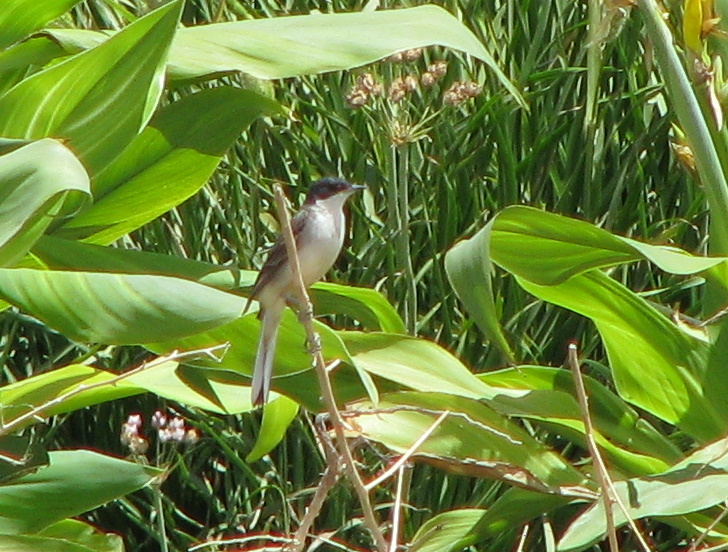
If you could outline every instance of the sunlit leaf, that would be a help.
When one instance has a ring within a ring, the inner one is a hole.
[[[187,280],[156,275],[74,272],[22,269],[1,269],[0,274],[0,297],[42,320],[53,328],[78,341],[118,344],[133,344],[173,339],[201,332],[226,323],[239,317],[245,305],[244,298],[230,294]]]
[[[71,208],[90,196],[89,178],[83,166],[68,148],[53,139],[44,139],[23,146],[0,157],[0,180],[2,187],[0,198],[0,266],[9,266],[24,256],[55,218],[69,214],[69,203]]]
[[[299,409],[299,404],[284,396],[279,396],[265,405],[262,423],[258,437],[253,448],[246,457],[246,462],[253,462],[259,459],[272,450],[283,438],[287,429],[298,413]]]
[[[65,13],[82,0],[4,0],[3,7],[0,11],[0,50],[27,36]]]
[[[193,94],[166,106],[142,133],[135,138],[113,163],[92,179],[95,203],[65,224],[59,235],[101,244],[107,244],[149,222],[183,202],[201,189],[217,166],[221,158],[247,126],[260,115],[274,112],[280,109],[276,102],[250,91],[229,87],[218,87]]]
[[[442,552],[448,550],[452,544],[466,535],[483,515],[486,510],[473,508],[464,508],[445,512],[432,517],[420,527],[412,540],[412,545],[407,549],[411,552]]]
[[[347,69],[368,64],[403,50],[436,45],[463,51],[485,62],[503,85],[521,104],[525,104],[520,93],[500,69],[493,58],[471,31],[452,15],[438,6],[425,5],[411,8],[352,13],[300,15],[224,23],[185,28],[178,33],[170,55],[169,72],[172,79],[184,81],[218,76],[240,71],[261,79],[273,79]],[[72,51],[81,47],[90,47],[106,38],[105,34],[91,31],[46,30],[49,34]]]
[[[415,458],[454,473],[499,479],[512,485],[548,493],[568,493],[583,482],[583,476],[555,453],[549,450],[518,426],[481,402],[447,394],[404,392],[386,395],[376,408],[364,402],[353,406],[347,414],[347,420],[362,436],[382,443],[396,452],[403,453],[412,447],[416,440],[427,431],[442,412],[450,412],[443,422],[417,450]]]
[[[0,98],[0,135],[16,138],[42,138],[50,136],[65,139],[93,174],[117,156],[149,119],[161,93],[167,52],[179,18],[182,2],[171,2],[133,23],[101,45],[37,73],[22,81]]]
[[[570,370],[538,366],[520,366],[516,368],[495,371],[479,375],[479,379],[495,387],[506,387],[510,389],[520,389],[527,392],[510,396],[503,393],[495,397],[490,404],[497,412],[512,417],[521,417],[541,422],[547,427],[585,448],[583,415],[577,402],[572,376]],[[616,395],[591,377],[585,377],[591,417],[596,430],[594,436],[602,451],[609,455],[610,465],[618,466],[624,472],[635,475],[641,475],[662,471],[682,457],[681,451]]]
[[[722,439],[697,451],[664,473],[652,476],[614,482],[617,494],[627,509],[626,513],[632,519],[639,519],[652,516],[673,516],[697,511],[725,502],[725,489],[728,484],[728,441]],[[603,502],[600,498],[571,524],[558,543],[558,549],[563,551],[580,550],[602,538],[606,532],[605,514]],[[627,522],[624,511],[619,507],[613,504],[613,511],[615,526],[619,527]]]
[[[83,513],[149,484],[162,470],[88,451],[79,450],[50,452],[50,466],[5,485],[0,485],[0,533],[12,534],[36,532],[63,519]]]

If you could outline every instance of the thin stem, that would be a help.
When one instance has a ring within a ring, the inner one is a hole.
[[[168,542],[166,532],[166,525],[163,507],[162,495],[160,487],[161,483],[153,485],[153,490],[155,497],[155,508],[157,515],[158,534],[160,535],[161,543],[161,552],[169,552]]]

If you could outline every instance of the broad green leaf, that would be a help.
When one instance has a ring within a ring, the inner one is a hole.
[[[0,16],[0,50],[1,50],[41,28],[65,13],[82,0],[4,0]]]
[[[493,220],[485,228],[470,239],[459,242],[448,251],[445,257],[445,268],[450,283],[461,302],[465,305],[470,315],[481,330],[500,350],[508,363],[512,364],[516,362],[514,353],[501,327],[494,299],[492,284],[493,267],[491,261],[490,245]]]
[[[218,165],[220,159],[247,126],[258,116],[281,110],[276,102],[250,91],[229,87],[219,87],[198,92],[166,106],[142,133],[138,135],[116,160],[94,178],[92,182],[95,203],[66,224],[58,234],[99,244],[108,244],[156,218],[184,201],[200,190]]]
[[[108,544],[100,548],[95,546],[103,543],[92,543],[91,547],[83,543],[77,543],[61,538],[32,535],[6,535],[0,534],[0,549],[9,552],[37,552],[41,551],[46,552],[124,552],[122,538],[118,535],[107,535],[108,540]],[[114,542],[116,547],[111,547]]]
[[[89,50],[28,77],[0,98],[0,135],[15,138],[41,138],[51,136],[65,139],[73,151],[77,153],[92,175],[115,158],[147,122],[160,96],[167,52],[177,24],[182,4],[178,2],[171,2],[135,22],[96,48]]]
[[[624,474],[643,475],[664,471],[669,465],[682,457],[681,451],[672,443],[606,387],[591,377],[584,377],[589,398],[590,414],[596,430],[595,437],[600,448],[609,454],[609,463],[618,467]],[[497,412],[512,417],[520,417],[536,420],[585,448],[583,416],[576,400],[572,374],[569,370],[538,366],[520,366],[516,368],[500,370],[479,375],[479,379],[491,386],[526,391],[520,395],[508,396],[502,394],[495,397],[490,404]]]
[[[0,157],[0,181],[2,185],[0,196],[0,266],[9,266],[24,256],[56,217],[68,215],[69,205],[77,205],[84,198],[90,197],[89,179],[84,168],[71,151],[59,142],[51,139],[43,139],[23,146]]]
[[[709,439],[721,434],[728,416],[724,401],[709,399],[705,385],[712,378],[705,374],[706,346],[688,336],[633,293],[605,276],[598,269],[644,258],[656,263],[662,269],[680,274],[714,271],[724,265],[725,259],[694,257],[673,248],[643,244],[609,234],[586,223],[524,207],[511,207],[503,211],[484,229],[469,240],[458,245],[448,266],[451,281],[465,302],[468,309],[491,336],[501,331],[496,317],[493,297],[482,280],[490,279],[490,262],[497,264],[515,275],[522,287],[537,297],[585,315],[594,321],[605,343],[620,396],[671,423],[678,424],[699,439]],[[478,298],[471,294],[474,285],[481,286],[482,292]]]
[[[366,438],[380,442],[396,452],[403,453],[411,448],[417,439],[429,429],[442,412],[448,411],[449,415],[415,453],[415,458],[454,473],[499,479],[510,484],[547,493],[570,493],[583,482],[583,476],[562,458],[542,445],[517,425],[479,401],[440,393],[401,392],[386,395],[383,401],[375,407],[367,403],[354,404],[347,412],[347,419],[357,431]]]
[[[250,394],[244,386],[249,384],[249,379],[235,372],[223,369],[209,369],[186,365],[176,366],[169,363],[154,369],[143,371],[124,380],[118,385],[132,389],[136,392],[146,391],[187,405],[222,414],[246,412],[252,409]]]
[[[50,37],[43,35],[37,35],[32,38],[23,41],[10,47],[0,53],[0,74],[20,70],[24,77],[28,67],[33,65],[41,67],[54,58],[71,54],[64,47]]]
[[[235,72],[242,72],[260,79],[274,79],[348,69],[371,63],[403,50],[436,45],[463,51],[485,62],[503,85],[521,105],[526,105],[520,93],[500,69],[493,58],[471,31],[452,15],[438,6],[426,5],[412,8],[366,12],[291,16],[206,25],[181,29],[174,42],[169,61],[169,75],[174,80],[185,81],[210,78]],[[103,33],[88,31],[47,30],[58,42],[71,50],[94,45],[106,38]]]
[[[558,495],[547,495],[520,488],[510,488],[490,506],[468,535],[456,542],[447,550],[455,552],[479,542],[496,538],[502,536],[505,532],[517,530],[525,523],[541,515],[567,504],[571,499]]]
[[[85,547],[96,552],[124,552],[123,540],[121,536],[116,534],[106,534],[98,532],[93,526],[79,520],[71,519],[66,519],[45,528],[39,534],[40,536],[68,541]]]
[[[430,341],[397,334],[367,333],[349,331],[338,333],[358,367],[372,374],[413,390],[449,393],[465,397],[489,399],[504,391],[486,385],[473,375],[457,358],[435,343]]]
[[[0,484],[5,483],[34,471],[48,464],[48,454],[42,442],[28,435],[6,435],[0,436]],[[4,406],[0,388],[0,409]]]
[[[44,418],[73,411],[94,404],[135,394],[141,391],[121,386],[95,387],[61,400],[63,396],[73,391],[78,391],[81,386],[93,386],[113,380],[117,375],[91,366],[74,364],[65,366],[46,372],[0,387],[0,405],[5,426],[8,427],[15,424],[18,418],[43,405],[48,405],[38,415],[14,428],[19,430]]]
[[[204,331],[226,323],[239,317],[245,305],[245,299],[187,280],[156,275],[49,271],[26,269],[0,269],[0,297],[38,318],[68,337],[79,341],[115,344],[134,344],[174,339]]]
[[[24,264],[62,271],[103,272],[172,276],[196,281],[227,291],[233,291],[242,287],[252,287],[258,272],[242,270],[233,266],[223,266],[170,255],[130,249],[94,245],[45,235],[36,243],[32,251],[33,259],[26,259]]]
[[[648,260],[667,272],[685,275],[708,271],[717,274],[725,259],[692,256],[677,248],[653,245],[614,235],[591,224],[524,206],[512,206],[501,211],[489,224],[470,239],[459,242],[447,253],[445,261],[448,277],[454,289],[479,327],[504,353],[513,362],[513,353],[501,328],[493,296],[491,281],[494,263],[524,280],[543,285],[558,284],[573,276],[595,268],[605,268],[642,259]]]
[[[22,267],[42,267],[57,270],[73,270],[91,272],[145,273],[179,277],[197,281],[216,288],[237,293],[253,286],[257,272],[242,270],[232,266],[223,266],[156,253],[99,246],[44,235],[33,247],[34,260],[28,258]],[[377,290],[322,282],[313,286],[311,293],[316,315],[341,314],[354,318],[366,329],[402,333],[403,325],[401,319],[389,302]]]
[[[572,276],[596,268],[604,268],[643,259],[648,260],[667,272],[684,275],[702,272],[724,262],[726,258],[712,258],[693,256],[675,247],[657,246],[614,235],[589,223],[524,206],[513,206],[505,209],[492,220],[490,251],[483,249],[478,256],[490,255],[494,262],[513,274],[538,284],[549,285],[561,283]],[[487,228],[478,233],[488,234]]]
[[[695,452],[664,473],[652,476],[614,482],[615,488],[631,519],[660,516],[674,516],[698,511],[725,502],[725,490],[728,486],[728,440],[721,439]],[[558,551],[580,550],[601,539],[606,532],[605,512],[601,497],[571,524],[558,543]],[[627,522],[624,512],[617,505],[613,505],[615,526],[619,527]]]
[[[0,485],[0,534],[19,534],[39,531],[65,518],[78,515],[147,485],[159,474],[161,470],[89,451],[78,450],[50,452],[50,466],[5,485]]]
[[[0,388],[0,403],[3,407],[5,426],[18,430],[51,416],[70,412],[89,406],[120,398],[147,392],[191,406],[223,414],[244,412],[251,409],[249,394],[240,389],[249,383],[249,378],[230,371],[181,366],[175,361],[169,360],[134,373],[116,382],[118,374],[85,365],[69,365],[36,375]],[[43,405],[47,405],[38,415],[17,426],[18,418]]]
[[[466,535],[483,515],[487,510],[472,508],[464,508],[445,512],[432,517],[419,528],[412,540],[412,545],[408,548],[409,552],[442,552],[448,550],[452,544]]]
[[[683,332],[667,318],[657,312],[642,299],[622,285],[596,269],[553,286],[541,286],[518,279],[520,285],[535,296],[588,317],[595,323],[604,343],[619,395],[625,400],[640,407],[670,423],[678,425],[698,439],[709,440],[721,435],[728,420],[725,401],[713,402],[706,399],[705,381],[706,345]]]
[[[246,462],[253,462],[259,459],[272,450],[283,438],[287,429],[298,414],[299,408],[299,404],[284,396],[280,396],[265,404],[262,423],[258,437],[253,448],[246,457]]]
[[[205,378],[229,377],[221,375],[230,372],[244,375],[249,379],[254,364],[260,325],[255,316],[249,314],[219,327],[187,337],[161,343],[148,344],[144,346],[158,354],[165,354],[173,350],[198,350],[226,343],[230,346],[223,358],[218,361],[201,358],[190,364],[199,369],[207,368]],[[288,308],[283,316],[278,339],[272,384],[273,390],[291,398],[313,411],[323,410],[317,378],[313,370],[311,356],[307,351],[305,333],[295,314]],[[322,339],[324,359],[329,362],[337,359],[343,361],[332,373],[335,391],[341,402],[359,399],[366,394],[349,354],[343,343],[339,334],[324,324],[316,323],[316,328]],[[242,400],[249,401],[249,393],[243,392]],[[214,402],[215,398],[211,393],[210,400]]]
[[[365,328],[390,333],[405,334],[406,330],[404,323],[398,313],[382,294],[372,289],[323,282],[313,286],[313,297],[314,309],[317,315],[330,314],[344,314],[354,318],[362,324]]]
[[[211,74],[238,71],[263,79],[281,78],[339,70],[365,65],[406,49],[438,45],[463,51],[487,63],[510,93],[522,103],[521,96],[473,33],[452,15],[438,6],[425,5],[412,8],[366,12],[330,14],[314,14],[252,20],[187,28],[179,35],[170,58],[171,72],[176,78],[192,79]]]

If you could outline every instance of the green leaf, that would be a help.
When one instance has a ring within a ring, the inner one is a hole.
[[[82,0],[4,0],[3,8],[0,12],[0,50],[27,36],[62,15]]]
[[[461,550],[473,544],[502,536],[504,532],[514,531],[525,523],[543,514],[547,513],[568,503],[571,499],[558,495],[547,495],[520,488],[510,488],[493,503],[473,528],[470,533],[448,548],[453,552]]]
[[[36,532],[63,519],[83,513],[149,484],[162,470],[126,461],[89,451],[51,451],[49,466],[6,485],[0,485],[0,533],[13,534]]]
[[[519,417],[535,420],[585,448],[583,416],[576,400],[572,376],[569,370],[538,366],[520,366],[516,368],[496,371],[477,376],[490,386],[525,391],[524,393],[501,393],[491,400],[490,405],[501,414],[511,417]],[[609,463],[618,467],[627,474],[642,475],[660,472],[682,457],[681,451],[612,392],[591,377],[585,377],[591,417],[596,429],[595,438],[601,449],[609,455]]]
[[[695,452],[664,473],[652,476],[614,482],[615,488],[631,519],[659,516],[674,516],[698,511],[725,502],[725,490],[728,485],[728,440],[722,439]],[[580,550],[601,539],[606,532],[604,505],[601,498],[573,521],[558,543],[558,551]],[[628,523],[623,510],[615,504],[613,508],[615,527]]]
[[[92,175],[115,158],[148,121],[161,93],[167,52],[177,24],[182,4],[178,2],[172,2],[136,21],[101,45],[37,73],[22,81],[0,98],[0,135],[15,138],[42,138],[50,136],[67,140],[71,148],[81,158]]]
[[[6,434],[0,437],[0,484],[4,483],[35,471],[39,468],[48,464],[48,454],[42,443],[38,440],[26,435],[20,436]],[[5,403],[0,400],[0,404],[4,411]],[[3,425],[7,422],[7,418],[3,418]],[[2,389],[0,389],[0,399],[2,399]]]
[[[0,534],[0,549],[9,552],[37,552],[42,550],[44,552],[124,552],[122,538],[117,535],[107,535],[108,541],[108,545],[97,548],[95,545],[100,543],[91,543],[90,547],[83,543],[77,543],[64,539],[60,538],[30,535],[4,535]],[[111,545],[116,543],[116,547]]]
[[[397,334],[367,333],[348,331],[339,333],[344,344],[358,367],[372,374],[413,390],[448,393],[473,398],[493,398],[500,391],[485,384],[477,378],[455,357],[442,347],[430,341]]]
[[[55,218],[67,215],[70,206],[78,205],[82,199],[90,197],[89,179],[83,166],[68,148],[53,139],[45,139],[22,146],[0,157],[0,179],[2,186],[0,197],[0,266],[9,266],[24,256]]]
[[[412,540],[412,545],[408,548],[409,552],[440,552],[449,550],[451,545],[466,535],[483,515],[487,510],[472,508],[464,508],[445,512],[432,517],[419,528]]]
[[[427,431],[442,412],[449,411],[448,416],[414,454],[415,458],[454,473],[480,477],[496,478],[510,484],[546,493],[572,493],[575,487],[582,484],[583,476],[554,452],[549,450],[518,426],[479,401],[440,393],[401,392],[388,395],[375,407],[365,402],[351,406],[346,417],[365,438],[380,442],[396,452],[403,453],[411,448],[417,439]]]
[[[204,331],[226,323],[239,317],[245,305],[243,298],[183,279],[151,275],[49,271],[26,269],[0,269],[0,297],[42,320],[50,326],[73,340],[114,344],[134,344],[174,339]]]
[[[274,79],[348,69],[371,63],[403,50],[438,45],[463,51],[485,62],[503,85],[521,105],[526,105],[520,93],[500,69],[491,55],[468,28],[452,15],[438,6],[426,5],[411,8],[350,13],[301,15],[223,23],[180,29],[170,54],[169,71],[172,80],[185,81],[210,78],[240,71],[259,79]],[[70,49],[90,46],[105,38],[101,32],[85,31],[47,30],[48,34]]]
[[[106,534],[98,532],[93,526],[79,520],[71,519],[66,519],[49,526],[39,532],[40,536],[48,538],[58,539],[80,545],[96,552],[124,552],[123,540],[121,536],[116,534]]]
[[[254,363],[260,326],[254,315],[248,314],[227,324],[183,338],[161,343],[148,344],[144,346],[158,354],[165,354],[173,350],[197,350],[226,343],[230,346],[223,358],[218,361],[201,358],[193,363],[196,368],[210,368],[205,377],[224,377],[219,373],[227,371],[245,375],[248,382]],[[288,308],[284,313],[279,331],[272,383],[273,390],[286,395],[313,411],[323,410],[317,378],[313,371],[311,357],[307,350],[305,333],[295,314]],[[322,340],[324,357],[328,362],[337,359],[344,361],[332,374],[335,390],[340,401],[346,402],[366,396],[352,360],[338,333],[322,323],[316,323],[316,329]],[[249,393],[243,393],[241,400],[250,401]],[[214,396],[210,394],[210,400],[214,401]]]
[[[364,328],[390,333],[405,334],[406,330],[404,323],[394,307],[386,299],[383,295],[373,289],[321,282],[313,286],[312,299],[316,315],[333,314],[344,314],[354,318],[362,324]]]
[[[230,87],[220,87],[201,91],[166,106],[142,133],[138,135],[117,159],[92,180],[95,203],[66,224],[58,235],[100,244],[107,244],[151,221],[184,201],[201,189],[217,166],[221,158],[248,125],[260,115],[280,111],[280,106],[274,101],[249,91]]]
[[[469,314],[481,330],[503,353],[507,362],[512,364],[516,362],[515,356],[500,325],[492,288],[492,277],[493,267],[491,262],[490,245],[493,221],[480,231],[473,238],[459,242],[448,251],[445,258],[445,267],[448,278],[459,299],[466,307]]]
[[[667,272],[684,275],[700,273],[725,262],[726,258],[713,258],[693,256],[675,247],[657,246],[614,235],[589,223],[524,206],[513,206],[505,209],[492,220],[490,251],[482,249],[479,255],[491,255],[493,261],[511,273],[537,284],[546,285],[558,284],[573,276],[595,268],[605,268],[644,259],[648,260]],[[487,228],[478,233],[488,234]]]
[[[489,263],[495,263],[514,274],[522,287],[537,297],[577,312],[593,320],[603,339],[620,396],[671,423],[679,425],[698,439],[710,439],[721,435],[728,419],[725,402],[712,398],[720,394],[706,390],[706,382],[716,380],[705,373],[707,346],[688,335],[629,290],[607,277],[597,269],[646,258],[666,270],[682,275],[715,270],[725,265],[725,259],[694,257],[674,248],[644,244],[612,235],[589,224],[525,207],[512,207],[506,209],[477,234],[448,253],[451,282],[469,310],[491,335],[501,332],[488,282],[481,281],[490,279]],[[482,290],[480,297],[473,296],[472,290],[475,285]],[[720,389],[728,391],[726,384],[720,384]]]
[[[196,281],[220,289],[240,293],[254,284],[258,272],[242,270],[233,266],[221,266],[194,260],[149,252],[93,245],[44,235],[34,246],[33,255],[40,264],[29,259],[23,266],[41,266],[56,270],[70,270],[90,272],[110,272],[154,274],[179,277]],[[354,318],[366,329],[400,333],[404,331],[403,322],[391,304],[376,290],[330,283],[320,282],[312,287],[311,293],[316,315],[341,314]]]
[[[46,405],[42,412],[14,428],[19,430],[40,420],[57,414],[70,412],[90,405],[138,393],[141,390],[130,390],[122,386],[98,387],[86,390],[64,400],[59,399],[71,391],[76,391],[82,386],[88,386],[110,381],[117,375],[90,366],[74,364],[38,374],[11,384],[0,387],[0,403],[2,407],[3,420],[6,427],[15,424],[17,419],[27,414],[38,407]]]
[[[709,440],[721,435],[728,420],[725,401],[718,403],[707,401],[704,380],[707,349],[705,344],[683,332],[668,319],[656,311],[640,297],[598,270],[592,270],[554,286],[541,286],[519,279],[519,284],[534,295],[588,317],[595,323],[604,343],[619,395],[625,400],[640,407],[670,423],[678,425],[698,439]]]
[[[284,396],[280,396],[265,404],[262,423],[258,437],[253,448],[246,457],[246,462],[253,462],[259,459],[269,452],[280,443],[284,436],[286,431],[298,413],[299,409],[299,404]]]

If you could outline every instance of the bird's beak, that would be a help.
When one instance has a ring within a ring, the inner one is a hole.
[[[354,192],[362,190],[365,190],[367,187],[363,185],[352,185],[351,188]]]

